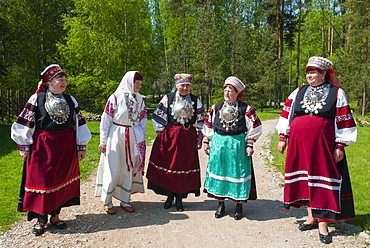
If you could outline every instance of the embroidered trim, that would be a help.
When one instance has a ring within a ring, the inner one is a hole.
[[[195,173],[200,171],[200,169],[196,169],[187,171],[176,171],[167,169],[156,165],[151,161],[149,163],[155,167],[155,168],[166,172],[166,173],[181,174],[186,174]]]
[[[287,140],[287,137],[284,135],[280,135],[279,141],[284,142],[288,141]]]
[[[315,180],[321,180],[329,182],[335,182],[340,183],[341,181],[341,180],[333,178],[324,177],[320,176],[312,176],[308,175],[308,171],[294,171],[296,172],[287,173],[286,172],[285,177],[295,176],[296,175],[303,174],[307,175],[307,178]]]
[[[106,191],[103,187],[103,184],[96,184],[96,187],[101,188],[103,188],[103,191],[106,195],[112,195],[114,191],[118,188],[126,192],[127,193],[131,193],[129,194],[136,193],[131,191],[133,190],[128,189],[122,185],[120,184],[116,184],[116,187],[113,188],[112,191]],[[132,184],[143,185],[143,182],[133,181]]]
[[[137,97],[135,93],[132,94],[132,98],[133,96],[134,100],[129,99],[129,93],[125,93],[124,96],[125,96],[125,100],[126,106],[128,110],[128,115],[129,119],[132,123],[133,127],[134,126],[139,122],[140,114],[139,105],[137,101]]]
[[[86,151],[86,145],[78,145],[78,151]]]
[[[30,152],[31,146],[29,145],[18,145],[18,150],[22,152]]]
[[[208,170],[207,171],[207,172],[211,178],[222,181],[227,181],[235,183],[243,183],[248,181],[251,180],[251,175],[246,176],[248,177],[242,178],[235,178],[222,176],[216,175],[212,173]]]
[[[342,180],[338,179],[325,177],[319,176],[310,176],[307,171],[295,171],[297,172],[287,173],[285,174],[285,178],[294,176],[298,175],[302,175],[295,178],[289,179],[285,179],[285,183],[288,184],[294,183],[300,181],[308,181],[308,185],[311,187],[315,187],[324,188],[332,190],[337,190],[339,191],[341,186]],[[332,185],[324,184],[325,183],[311,182],[312,180],[321,181],[332,183]]]
[[[29,186],[25,186],[25,191],[27,192],[31,192],[43,194],[45,193],[47,194],[58,191],[63,188],[72,183],[79,180],[80,179],[80,175],[77,175],[77,176],[73,178],[66,182],[51,188],[41,188]]]
[[[308,201],[311,199],[299,199],[291,202],[285,202],[283,203],[289,205],[293,204],[297,204],[299,205],[309,207],[299,202],[300,201],[304,201],[304,200]],[[315,208],[317,207],[308,206],[312,209],[319,210],[323,210],[333,212],[339,214],[342,212],[338,212],[331,209]],[[298,207],[291,206],[290,207],[296,208]],[[287,208],[286,210],[288,210]]]

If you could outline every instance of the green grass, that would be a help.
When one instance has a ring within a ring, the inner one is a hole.
[[[351,180],[355,206],[356,218],[348,221],[348,222],[360,227],[364,230],[370,231],[370,213],[369,209],[370,203],[370,182],[369,178],[370,170],[370,152],[368,148],[370,141],[370,126],[358,126],[358,141],[354,144],[345,148]],[[270,147],[271,147],[271,151],[274,157],[274,161],[270,163],[277,167],[280,172],[284,173],[285,155],[278,152],[277,147],[279,139],[278,135],[276,133],[272,139]]]
[[[370,231],[370,213],[369,209],[370,203],[370,182],[369,178],[370,172],[370,152],[368,148],[370,143],[370,126],[358,126],[358,141],[354,144],[346,148],[346,152],[353,192],[356,214],[356,219],[349,221],[349,222],[358,226],[365,230]]]
[[[259,109],[255,109],[257,115],[261,121],[277,118],[278,118],[281,112],[281,110],[274,110],[271,108],[265,108],[262,113]]]
[[[11,140],[10,135],[10,125],[0,125],[0,194],[0,203],[1,207],[0,218],[0,231],[10,228],[8,226],[21,218],[25,214],[17,212],[17,204],[22,171],[23,163],[20,155],[17,149],[17,145]]]

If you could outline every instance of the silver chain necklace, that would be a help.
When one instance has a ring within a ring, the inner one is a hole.
[[[310,116],[314,116],[313,115],[318,113],[318,110],[322,109],[326,104],[326,102],[325,101],[329,93],[330,88],[330,84],[324,84],[316,87],[309,85],[304,95],[303,99],[300,103],[301,107],[305,109],[305,113],[309,113]]]

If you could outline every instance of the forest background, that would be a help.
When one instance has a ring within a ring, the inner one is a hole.
[[[125,73],[130,70],[140,70],[144,75],[144,84],[140,92],[148,97],[145,103],[150,107],[156,105],[162,95],[168,93],[173,87],[175,73],[190,73],[194,75],[192,93],[200,97],[206,109],[222,98],[222,85],[227,76],[235,75],[247,85],[243,99],[260,112],[268,105],[278,108],[295,88],[306,83],[305,66],[310,56],[323,56],[333,61],[337,76],[341,82],[356,116],[365,115],[370,110],[368,85],[370,77],[369,36],[370,0],[167,0],[0,0],[0,124],[0,134],[0,160],[4,161],[0,169],[14,185],[18,185],[20,173],[19,160],[15,146],[10,140],[10,127],[26,101],[36,89],[42,70],[51,63],[58,63],[68,74],[68,84],[67,93],[75,97],[84,111],[101,114],[107,98],[115,90]],[[350,162],[358,167],[350,170],[354,179],[358,225],[369,231],[368,196],[369,180],[367,180],[369,132],[367,127],[359,126],[361,140],[349,148],[356,160]],[[2,119],[1,114],[8,110],[1,105],[8,93],[22,92],[22,101],[9,119]],[[5,197],[0,198],[8,201],[6,206],[13,206],[14,200],[9,198],[8,188],[14,190],[13,195],[17,195],[18,186],[11,187],[1,178],[6,187],[2,187]],[[89,126],[93,131],[94,142],[90,142],[90,146],[96,148],[98,143],[98,123],[91,122]],[[99,152],[95,149],[84,164],[91,166],[97,163]],[[4,207],[9,213],[3,216],[14,218],[14,208]],[[14,219],[6,219],[7,223],[12,223]]]
[[[222,85],[227,76],[235,75],[247,85],[243,99],[256,108],[262,108],[267,105],[279,106],[293,89],[305,83],[305,66],[310,56],[323,56],[335,62],[334,67],[356,114],[365,114],[369,109],[369,91],[366,85],[370,80],[369,38],[370,0],[364,0],[200,0],[4,0],[0,0],[0,89],[5,90],[34,92],[40,79],[40,72],[50,63],[58,63],[68,74],[68,93],[74,95],[84,110],[101,112],[108,97],[115,90],[126,71],[139,69],[145,77],[141,93],[148,96],[148,103],[158,103],[158,98],[170,91],[174,82],[173,77],[176,73],[190,73],[194,75],[192,93],[199,96],[207,108],[222,97]]]

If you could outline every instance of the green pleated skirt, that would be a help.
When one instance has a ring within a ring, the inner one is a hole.
[[[212,138],[210,145],[210,152],[206,175],[206,179],[204,185],[205,192],[207,192],[210,197],[219,198],[229,198],[235,201],[246,201],[247,199],[251,199],[250,195],[253,190],[253,199],[256,199],[254,177],[252,162],[252,157],[248,156],[247,157],[246,148],[245,134],[235,135],[222,135],[215,133]]]

